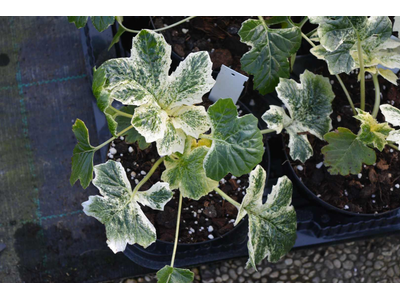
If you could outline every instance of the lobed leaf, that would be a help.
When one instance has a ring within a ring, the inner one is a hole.
[[[74,23],[75,25],[78,29],[82,28],[86,25],[88,18],[88,16],[68,16],[68,20],[70,23]]]
[[[329,144],[321,149],[321,151],[324,155],[324,163],[328,168],[329,174],[335,175],[339,174],[344,176],[350,174],[357,174],[361,172],[362,164],[372,165],[376,160],[376,155],[375,151],[367,146],[357,138],[358,137],[347,128],[338,127],[337,132],[330,132],[324,135],[324,138]]]
[[[337,17],[310,17],[310,23],[319,24],[318,29],[318,35],[321,44],[313,48],[311,51],[317,58],[326,60],[331,74],[338,74],[343,72],[348,73],[358,66],[354,58],[358,57],[357,50],[357,43],[360,42],[363,53],[363,57],[367,56],[374,51],[387,40],[389,39],[392,33],[392,25],[389,17],[378,17],[374,16],[370,17],[360,16],[355,17],[345,16]]]
[[[260,93],[264,95],[273,91],[278,83],[280,78],[288,78],[290,74],[289,58],[292,54],[296,53],[300,46],[302,38],[300,29],[297,27],[282,29],[271,29],[266,26],[259,20],[250,19],[242,23],[242,26],[238,33],[242,42],[252,47],[250,51],[244,54],[241,60],[242,69],[250,74],[254,75],[254,86]]]
[[[239,209],[238,216],[235,223],[236,224],[247,214],[249,218],[249,238],[248,243],[249,259],[246,266],[248,269],[251,265],[254,269],[266,256],[269,262],[276,262],[286,254],[293,246],[295,242],[297,225],[296,218],[296,212],[291,204],[292,192],[292,182],[285,176],[279,178],[277,183],[273,188],[265,204],[262,203],[266,177],[266,173],[261,166],[257,166],[250,174],[249,185],[245,196]]]
[[[96,150],[90,143],[88,130],[83,121],[77,119],[72,128],[74,134],[78,142],[78,144],[74,147],[72,159],[72,169],[70,178],[70,182],[71,186],[79,179],[82,187],[85,189],[88,187],[93,177],[93,160],[94,154]]]
[[[226,175],[230,173],[238,177],[251,171],[262,159],[264,151],[262,138],[262,134],[258,128],[258,120],[252,115],[246,115],[242,117],[238,117],[236,106],[230,98],[225,99],[219,99],[216,103],[209,107],[208,112],[211,124],[211,132],[210,137],[212,144],[210,149],[204,160],[204,167],[207,177],[218,181]]]
[[[179,156],[178,161],[169,157],[166,157],[164,162],[166,169],[162,174],[161,179],[170,184],[171,189],[179,189],[183,196],[194,200],[198,200],[203,196],[214,190],[214,188],[218,187],[218,182],[211,179],[206,176],[206,173],[203,167],[203,163],[208,152],[208,147],[203,146],[191,149],[191,140],[189,137],[186,142],[186,148],[184,154]]]
[[[146,205],[154,209],[162,210],[165,204],[172,198],[172,194],[167,183],[157,183],[148,191],[133,193],[125,171],[121,163],[110,160],[108,162],[95,166],[94,169],[96,175],[93,184],[99,189],[101,196],[90,196],[88,201],[82,203],[83,210],[87,215],[95,218],[106,226],[107,244],[114,253],[125,250],[127,243],[132,244],[136,243],[146,248],[156,240],[156,232],[154,227],[144,214],[139,204]]]
[[[386,144],[387,144],[386,139],[391,131],[394,130],[386,123],[378,123],[376,119],[368,113],[363,111],[360,109],[356,108],[357,114],[354,118],[358,119],[361,123],[360,130],[357,138],[361,141],[367,145],[374,147],[382,151]]]
[[[193,282],[194,278],[194,273],[187,269],[174,268],[170,266],[167,265],[157,272],[157,275],[158,283],[189,283]]]
[[[181,128],[186,134],[195,138],[199,138],[199,135],[209,130],[210,126],[210,122],[206,111],[204,106],[182,106],[173,112],[172,117],[172,123],[175,128]]]
[[[390,132],[387,138],[387,141],[390,141],[396,143],[399,147],[400,145],[400,130],[395,130]]]
[[[320,75],[316,75],[306,70],[300,77],[300,85],[293,80],[281,78],[279,84],[276,89],[279,97],[289,112],[290,116],[287,116],[282,108],[271,107],[263,116],[263,120],[267,122],[268,126],[272,126],[271,128],[280,130],[284,127],[289,135],[289,140],[290,156],[295,160],[297,159],[304,162],[313,155],[313,151],[306,134],[309,133],[315,135],[322,140],[325,133],[329,132],[332,127],[332,122],[329,116],[332,112],[332,108],[331,104],[335,96],[328,79]]]
[[[113,16],[91,16],[91,20],[94,27],[100,32],[104,31],[106,29],[115,22],[115,17]]]

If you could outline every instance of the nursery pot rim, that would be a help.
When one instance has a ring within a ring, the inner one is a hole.
[[[393,214],[400,209],[400,207],[395,208],[395,209],[383,212],[371,214],[363,213],[358,213],[344,210],[324,201],[323,199],[316,196],[315,193],[310,190],[295,172],[290,162],[293,161],[288,155],[286,150],[288,148],[282,135],[281,134],[281,138],[285,160],[284,164],[288,164],[290,175],[299,187],[306,195],[310,199],[318,203],[327,209],[332,210],[336,212],[345,214],[351,216],[377,218],[388,215]],[[338,175],[341,176],[343,175]]]

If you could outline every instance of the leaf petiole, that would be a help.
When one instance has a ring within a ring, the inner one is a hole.
[[[230,197],[217,187],[214,190],[219,194],[226,200],[233,205],[238,209],[240,208],[240,203],[237,202]]]
[[[378,78],[378,72],[374,73],[376,74],[372,74],[373,81],[375,89],[375,102],[372,114],[372,115],[376,120],[379,111],[380,101],[380,88]]]
[[[358,37],[357,42],[357,50],[359,62],[360,70],[360,81],[361,79],[360,88],[360,108],[363,110],[365,110],[365,75],[364,62],[361,45],[361,42]]]
[[[158,167],[164,160],[165,157],[160,157],[154,164],[153,166],[148,173],[136,186],[133,191],[131,198],[133,198],[136,194],[142,185],[147,182]]]
[[[260,131],[262,135],[263,134],[266,134],[274,132],[276,132],[276,130],[272,129],[265,129]]]
[[[170,266],[173,267],[177,248],[179,233],[180,221],[182,206],[182,201],[183,197],[181,192],[180,191],[179,200],[177,217],[176,230],[175,235],[174,246],[172,255],[171,262]]]
[[[178,25],[179,25],[196,17],[197,16],[191,16],[168,26],[161,28],[159,28],[151,31],[158,32],[169,29]],[[122,23],[121,18],[116,18],[116,19],[119,24],[125,31],[133,33],[138,33],[141,31],[139,30],[134,30],[126,28]]]
[[[396,150],[399,151],[399,148],[391,142],[389,140],[387,144],[387,145]]]
[[[117,115],[129,118],[132,118],[133,116],[133,115],[123,112],[117,109],[110,105],[109,108],[115,112],[116,114]]]
[[[113,137],[101,144],[94,148],[94,151],[96,151],[107,145],[109,143],[125,133],[126,132],[133,128],[132,124],[131,126],[128,127],[123,130],[114,137]]]

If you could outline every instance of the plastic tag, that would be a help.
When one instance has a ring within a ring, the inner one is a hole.
[[[241,74],[224,65],[222,65],[219,73],[217,77],[216,82],[210,93],[209,98],[211,101],[215,102],[220,99],[231,98],[236,105],[238,99],[242,92],[244,87],[244,83],[248,81],[248,77]]]

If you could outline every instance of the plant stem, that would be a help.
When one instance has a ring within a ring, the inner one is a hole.
[[[123,112],[111,106],[108,107],[111,109],[118,115],[130,118],[134,117],[133,116],[133,115]]]
[[[147,182],[158,167],[164,160],[164,157],[160,157],[155,163],[148,173],[136,186],[133,191],[131,199],[132,198],[136,195],[136,194],[142,185]]]
[[[123,130],[119,133],[118,132],[117,136],[111,138],[98,146],[94,148],[94,151],[96,151],[100,149],[109,143],[125,133],[126,132],[133,128],[132,124],[131,126],[128,127]]]
[[[352,108],[353,112],[355,115],[357,114],[355,109],[354,104],[347,89],[344,84],[340,77],[337,74],[335,75],[341,86],[346,96],[349,103]],[[301,33],[303,38],[308,42],[309,42],[311,46],[315,47],[316,45],[303,33]]]
[[[305,35],[308,37],[311,37],[316,31],[317,33],[317,29],[319,28],[316,28],[314,29]]]
[[[170,266],[173,267],[177,248],[179,232],[180,222],[181,213],[182,205],[182,194],[180,191],[179,200],[178,208],[177,219],[176,228],[174,246]]]
[[[304,17],[300,23],[299,22],[297,26],[301,29],[306,22],[307,22],[309,18],[307,16],[305,17]]]
[[[214,190],[219,194],[226,200],[233,205],[238,209],[240,208],[240,203],[237,202],[230,197],[217,187]]]
[[[266,134],[271,133],[277,131],[273,129],[265,129],[260,131],[261,133],[262,134]]]
[[[376,119],[379,111],[380,101],[380,88],[378,78],[378,72],[374,73],[376,74],[372,74],[373,81],[375,89],[375,101],[373,110],[372,115]]]
[[[357,41],[357,49],[359,62],[360,68],[360,93],[361,91],[360,98],[360,108],[363,110],[365,110],[365,73],[363,57],[362,52],[361,43],[359,39]]]
[[[338,74],[335,75],[339,82],[346,96],[351,107],[354,114],[355,115],[357,115],[357,112],[356,112],[354,104],[348,91],[343,82]]]
[[[387,145],[398,151],[399,151],[399,148],[397,146],[390,142],[389,141]]]
[[[181,24],[191,19],[195,18],[195,16],[191,16],[168,26],[162,28],[156,29],[148,29],[153,31],[155,32],[158,32],[169,29],[176,26]],[[141,31],[139,30],[134,30],[126,28],[122,23],[119,18],[116,18],[116,19],[119,24],[125,31],[133,33],[138,33]]]

